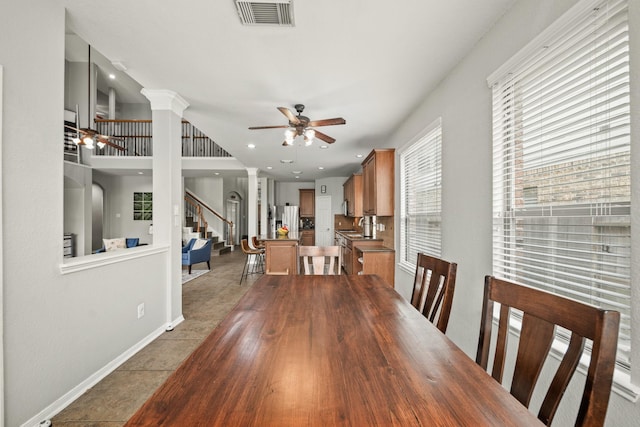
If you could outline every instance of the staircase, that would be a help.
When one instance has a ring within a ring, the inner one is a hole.
[[[182,236],[183,240],[188,241],[193,238],[206,238],[212,240],[212,256],[218,256],[233,251],[233,244],[228,244],[216,233],[212,231],[204,215],[205,210],[221,221],[225,227],[225,234],[228,233],[228,238],[229,242],[233,242],[233,223],[223,217],[209,206],[193,193],[189,190],[185,188],[185,207],[184,211],[185,215],[185,226],[183,227]]]
[[[231,252],[231,246],[227,246],[224,241],[220,241],[220,237],[218,235],[214,235],[212,231],[206,231],[202,230],[199,234],[197,231],[197,220],[192,216],[187,216],[185,222],[182,233],[183,239],[186,242],[193,238],[206,238],[212,240],[212,256],[219,256]]]

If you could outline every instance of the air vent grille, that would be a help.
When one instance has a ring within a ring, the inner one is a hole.
[[[294,26],[293,13],[293,6],[291,0],[242,1],[236,0],[236,5],[241,22],[245,25],[266,25],[289,26]]]

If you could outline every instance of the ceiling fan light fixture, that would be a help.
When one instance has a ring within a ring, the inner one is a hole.
[[[304,131],[305,142],[305,146],[309,146],[312,144],[315,137],[315,130],[311,128],[309,128]]]
[[[72,141],[75,145],[79,145],[81,143],[81,139],[77,137],[74,137],[73,136]]]
[[[99,141],[96,143],[97,147],[101,149],[105,147],[107,145],[104,142],[100,141]]]
[[[87,135],[82,138],[82,144],[86,146],[87,148],[92,149],[94,148],[94,142],[93,138]]]

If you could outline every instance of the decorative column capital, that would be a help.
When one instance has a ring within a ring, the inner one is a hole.
[[[151,89],[143,88],[141,92],[150,102],[152,111],[155,110],[169,110],[182,117],[183,112],[190,104],[177,93],[169,90],[159,89]]]
[[[257,176],[258,168],[248,168],[250,167],[246,168],[249,177],[250,176]]]

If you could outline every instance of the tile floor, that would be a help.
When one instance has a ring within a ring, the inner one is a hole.
[[[128,360],[57,415],[51,419],[53,427],[111,427],[122,426],[180,364],[220,322],[260,275],[253,274],[239,286],[240,277],[246,256],[237,248],[232,253],[212,258],[211,271],[183,284],[183,313],[185,320],[172,331],[163,334]]]

